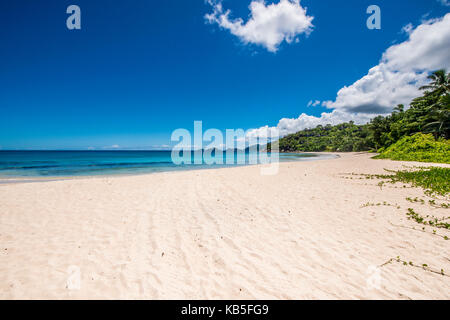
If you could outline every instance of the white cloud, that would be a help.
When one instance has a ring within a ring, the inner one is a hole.
[[[409,39],[402,43],[389,47],[383,55],[382,61],[386,63],[390,69],[400,71],[413,71],[433,70],[441,68],[450,68],[450,12],[441,19],[435,19],[425,22],[417,27],[410,35]]]
[[[325,103],[325,106],[331,109],[337,109],[349,112],[380,114],[385,114],[391,112],[392,108],[399,104],[408,104],[412,99],[420,94],[418,88],[425,83],[427,74],[423,72],[419,74],[412,72],[398,72],[390,70],[386,64],[382,63],[369,70],[368,74],[350,86],[339,90],[335,101],[329,101]]]
[[[446,6],[450,6],[450,0],[436,0],[439,2],[443,5]]]
[[[307,106],[310,107],[310,106],[314,107],[318,105],[320,105],[321,102],[318,100],[314,100],[316,101],[311,100],[311,102],[310,100]]]
[[[207,0],[209,4],[213,7],[213,12],[205,15],[206,20],[212,24],[216,23],[221,27],[228,30],[246,44],[250,43],[260,45],[264,47],[271,52],[276,52],[280,44],[284,41],[290,43],[299,41],[298,36],[302,34],[308,35],[312,30],[313,26],[312,23],[313,17],[306,14],[306,9],[300,5],[300,0],[281,0],[277,3],[267,4],[262,0],[255,0],[250,3],[250,17],[245,23],[242,18],[231,19],[231,10],[224,11],[221,0]]]
[[[115,149],[119,149],[120,147],[119,145],[115,144],[110,146],[105,146],[101,148],[107,150]]]
[[[326,103],[327,108],[338,109],[354,112],[369,113],[389,113],[396,104],[408,104],[412,99],[420,94],[418,89],[426,80],[427,73],[441,68],[450,69],[450,13],[440,19],[436,19],[425,22],[410,32],[408,40],[390,47],[383,53],[381,61],[378,65],[369,70],[368,74],[351,85],[338,91],[335,101],[330,101]]]
[[[402,28],[402,32],[407,33],[405,34],[410,34],[414,27],[412,23],[409,23]]]
[[[264,126],[257,129],[249,130],[247,137],[265,137],[269,134],[274,135],[276,131],[281,137],[308,128],[313,128],[319,125],[325,125],[329,124],[334,125],[345,122],[353,121],[357,124],[363,124],[367,122],[376,115],[374,114],[366,114],[350,113],[339,110],[334,110],[329,113],[323,112],[320,117],[311,116],[303,113],[297,118],[282,118],[275,127]]]
[[[299,131],[306,128],[312,128],[318,125],[335,124],[343,122],[353,121],[357,124],[364,124],[377,115],[390,113],[397,104],[409,104],[411,100],[421,94],[418,88],[425,83],[428,73],[441,68],[450,69],[450,13],[440,19],[435,19],[424,22],[416,28],[409,30],[409,39],[402,43],[391,46],[383,54],[380,63],[369,70],[368,74],[349,86],[346,86],[338,91],[335,101],[326,101],[321,104],[333,110],[328,113],[322,113],[319,118],[302,113],[297,119],[282,118],[275,128],[266,126],[250,131],[254,135],[262,134],[265,129],[278,129],[281,136]],[[312,99],[308,105],[314,105]]]

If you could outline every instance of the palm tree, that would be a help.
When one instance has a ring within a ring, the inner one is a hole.
[[[404,105],[402,104],[398,104],[395,108],[394,106],[393,113],[403,113],[404,111]]]
[[[421,90],[426,90],[424,96],[414,99],[411,105],[415,109],[420,113],[425,112],[420,118],[422,123],[422,129],[426,132],[430,132],[434,134],[435,138],[442,136],[448,138],[449,134],[450,110],[450,75],[443,69],[441,70],[437,70],[427,77],[431,82],[427,85],[420,87]]]
[[[440,97],[438,101],[434,104],[428,107],[429,114],[431,119],[435,120],[424,125],[424,129],[428,132],[432,132],[436,138],[440,136],[443,136],[448,139],[450,135],[450,95],[447,94]]]
[[[420,90],[426,90],[425,95],[435,95],[438,97],[442,96],[442,95],[450,93],[450,74],[446,73],[445,69],[441,69],[434,72],[430,75],[429,74],[428,79],[432,81],[427,85],[420,87]]]

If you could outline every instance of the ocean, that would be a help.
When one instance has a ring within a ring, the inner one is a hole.
[[[76,176],[112,175],[121,174],[134,174],[181,170],[213,168],[255,164],[249,160],[256,155],[245,151],[245,160],[238,164],[207,164],[206,155],[200,159],[199,164],[188,164],[176,165],[172,160],[171,151],[10,151],[0,150],[0,177],[6,178],[13,177],[53,177]],[[279,153],[279,162],[315,160],[332,157],[331,155]],[[275,159],[274,154],[268,153],[269,159]],[[224,152],[222,160],[226,163],[227,157]],[[234,160],[237,160],[237,153],[234,153]],[[265,162],[258,158],[258,163]],[[194,152],[190,157],[194,160]]]

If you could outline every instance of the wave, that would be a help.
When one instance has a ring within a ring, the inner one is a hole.
[[[143,167],[158,165],[167,165],[174,164],[170,161],[152,161],[150,162],[122,162],[100,163],[76,164],[59,164],[37,165],[28,165],[30,164],[19,166],[8,166],[0,168],[0,170],[19,170],[40,169],[44,169],[69,168],[93,168],[98,167],[103,168],[126,167],[132,167],[141,166],[139,167],[145,166]]]

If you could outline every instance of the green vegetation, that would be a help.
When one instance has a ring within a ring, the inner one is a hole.
[[[407,212],[408,219],[412,219],[416,221],[417,223],[427,225],[433,226],[437,228],[441,228],[450,229],[450,223],[447,223],[445,220],[449,219],[450,217],[446,217],[438,219],[437,217],[427,215],[426,217],[421,216],[419,213],[415,212],[413,208],[408,208],[408,214]]]
[[[430,168],[423,168],[417,171],[398,171],[390,177],[393,182],[401,182],[410,183],[416,187],[421,187],[425,189],[425,193],[429,195],[435,194],[444,196],[450,193],[450,168],[445,168],[434,167]]]
[[[449,145],[450,129],[450,75],[444,70],[438,70],[429,76],[430,83],[420,88],[425,91],[423,95],[413,100],[406,111],[404,105],[397,105],[391,114],[385,117],[381,116],[376,117],[365,125],[356,125],[352,122],[339,124],[334,126],[329,125],[303,130],[279,139],[280,152],[310,151],[314,152],[325,151],[372,151],[381,152],[380,158],[390,158],[396,160],[440,162],[450,163]],[[270,143],[267,148],[270,150]]]
[[[340,151],[345,152],[367,150],[371,149],[372,143],[368,126],[356,125],[351,122],[349,123],[345,123],[334,126],[329,125],[325,126],[320,126],[320,125],[313,129],[307,129],[287,136],[279,140],[279,147],[281,152],[305,151],[309,152],[332,151]]]
[[[394,262],[396,262],[400,263],[405,266],[409,266],[423,269],[423,270],[442,275],[443,276],[447,276],[442,268],[439,270],[433,269],[428,266],[428,264],[416,264],[413,262],[404,260],[398,256],[396,258],[392,258],[387,261],[378,267],[383,267]]]
[[[372,203],[368,202],[365,204],[361,206],[361,208],[368,207],[383,206],[387,206],[394,207],[398,209],[400,209],[400,206],[391,204],[386,202],[385,200],[383,203]]]
[[[418,203],[422,205],[428,204],[430,207],[447,209],[450,208],[450,204],[442,201],[446,201],[450,192],[450,185],[448,182],[450,178],[450,168],[443,168],[435,167],[427,168],[419,167],[418,170],[408,171],[400,171],[386,170],[393,174],[382,175],[378,174],[358,174],[368,179],[380,179],[379,186],[382,187],[386,183],[396,183],[400,182],[410,184],[414,187],[421,187],[425,190],[425,194],[433,198],[426,201],[418,197],[412,198],[407,196],[406,200],[412,203]],[[450,230],[450,216],[444,216],[438,217],[428,214],[424,216],[415,211],[412,207],[406,213],[408,220],[412,220],[419,224],[433,228],[432,233],[435,236],[441,237],[445,240],[450,240],[447,235],[438,234],[436,229],[443,229]],[[360,207],[391,206],[397,209],[401,209],[400,205],[393,205],[385,201],[376,204],[368,202]],[[393,226],[410,229],[422,232],[429,233],[423,226],[421,230],[412,227],[394,224],[390,222]],[[445,198],[439,200],[438,195]],[[403,188],[408,187],[403,184]],[[353,173],[351,175],[359,175]]]
[[[440,195],[445,196],[450,193],[450,168],[430,167],[432,168],[418,168],[421,170],[414,170],[410,171],[406,170],[400,171],[394,171],[393,174],[387,175],[365,175],[369,178],[376,178],[384,180],[390,180],[387,182],[394,183],[398,182],[409,183],[415,187],[420,187],[424,188],[427,195]]]
[[[433,162],[446,163],[450,163],[450,141],[440,138],[437,140],[430,134],[417,133],[412,136],[406,136],[402,138],[394,144],[390,146],[379,155],[373,158],[380,159],[386,159],[410,161]]]

